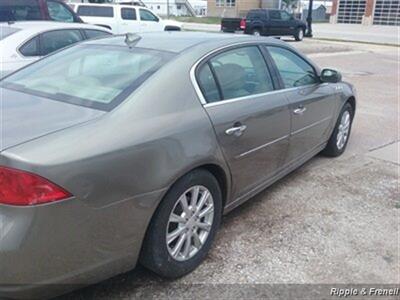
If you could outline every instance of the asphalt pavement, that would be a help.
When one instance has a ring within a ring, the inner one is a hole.
[[[266,296],[266,288],[275,293],[273,299],[293,299],[283,292],[293,287],[302,288],[306,299],[312,298],[309,293],[320,286],[325,288],[316,299],[331,299],[327,290],[335,284],[361,284],[374,286],[388,283],[400,285],[400,246],[399,137],[399,48],[395,47],[307,40],[291,44],[307,54],[322,67],[334,67],[342,72],[345,80],[352,82],[358,90],[356,115],[347,151],[341,157],[333,159],[317,156],[299,169],[225,216],[213,247],[205,262],[194,272],[178,280],[164,280],[139,266],[134,270],[111,279],[64,296],[59,299],[128,299],[159,298],[195,298],[210,299],[216,295],[221,299],[261,298]],[[263,294],[253,294],[260,286]]]

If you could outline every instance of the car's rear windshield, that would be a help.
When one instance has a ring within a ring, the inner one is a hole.
[[[78,45],[56,53],[29,66],[5,78],[0,84],[4,88],[11,89],[55,100],[92,108],[109,111],[123,101],[140,85],[163,65],[173,57],[172,53],[139,48],[131,48],[120,46],[91,45]]]
[[[37,0],[0,0],[0,22],[16,21],[35,20],[41,20],[42,16],[39,4]]]
[[[2,40],[11,35],[19,31],[21,29],[9,27],[4,26],[0,26],[0,40]]]

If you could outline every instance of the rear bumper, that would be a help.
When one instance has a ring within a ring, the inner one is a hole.
[[[156,207],[163,194],[162,190],[121,201],[115,204],[100,208],[91,207],[76,199],[71,199],[51,204],[32,207],[24,207],[0,206],[0,297],[21,298],[39,298],[48,297],[100,281],[120,273],[125,272],[135,267],[140,251],[142,242],[147,226]]]

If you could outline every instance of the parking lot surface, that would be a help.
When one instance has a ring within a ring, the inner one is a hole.
[[[177,297],[207,297],[204,287],[232,285],[232,288],[245,287],[251,284],[330,284],[351,283],[369,284],[400,283],[400,242],[399,237],[400,217],[399,168],[398,162],[399,144],[399,48],[393,47],[306,40],[300,43],[290,43],[307,54],[322,67],[333,67],[343,72],[344,79],[355,84],[358,92],[357,112],[347,150],[343,156],[333,159],[317,156],[302,167],[224,217],[222,225],[208,258],[196,271],[178,280],[164,280],[140,267],[130,272],[64,296],[59,299],[133,299],[145,297],[164,298],[172,289]],[[237,291],[233,298],[247,297]]]

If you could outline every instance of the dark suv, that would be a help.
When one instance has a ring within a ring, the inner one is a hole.
[[[0,22],[32,21],[49,20],[64,22],[77,22],[82,23],[82,20],[74,13],[70,7],[60,0],[0,0]]]
[[[294,36],[297,41],[299,41],[303,39],[307,24],[303,21],[295,18],[285,10],[265,9],[255,9],[249,11],[246,17],[245,22],[244,31],[246,34],[275,36]]]

